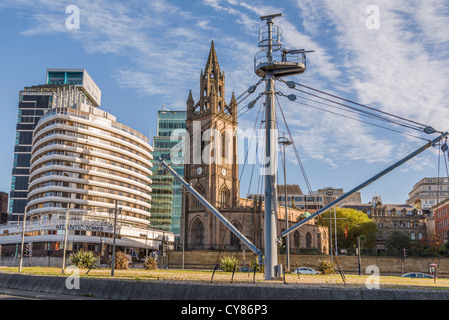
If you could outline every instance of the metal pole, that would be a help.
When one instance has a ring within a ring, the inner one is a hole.
[[[332,229],[332,222],[331,213],[329,210],[329,234],[330,248],[331,263],[333,263],[333,248]]]
[[[180,232],[181,230],[182,238],[182,269],[184,269],[185,253],[185,243],[186,237],[185,233],[186,223],[186,215],[187,214],[183,214],[182,221],[182,226]],[[186,198],[185,193],[183,198],[182,196],[182,206],[183,204],[182,210],[184,213],[186,212],[185,209],[186,204],[185,203]]]
[[[68,224],[69,213],[69,210],[67,207],[65,219],[66,220],[65,223],[64,242],[63,256],[62,267],[62,272],[64,275],[65,271],[66,260],[67,242]]]
[[[338,255],[337,242],[337,226],[336,222],[337,224],[336,210],[336,206],[334,206],[334,215],[335,221],[334,219],[335,223],[335,253],[336,257]]]
[[[298,228],[312,219],[313,219],[341,201],[356,192],[372,183],[393,170],[424,151],[430,147],[437,144],[441,140],[448,136],[449,134],[448,132],[442,134],[434,140],[430,141],[423,146],[418,149],[395,163],[351,190],[345,194],[333,201],[305,219],[294,225],[288,229],[281,233],[281,237],[285,236]]]
[[[275,123],[276,119],[275,114],[275,105],[274,96],[275,92],[274,85],[275,77],[271,75],[265,76],[266,82],[266,92],[267,96],[266,103],[266,151],[265,158],[267,161],[264,174],[266,175],[265,182],[265,265],[264,269],[265,273],[265,280],[272,280],[274,276],[274,268],[278,263],[277,255],[276,236],[277,207],[276,202],[277,198],[276,181],[276,156],[275,129]],[[271,24],[269,21],[269,36],[271,37]],[[269,50],[269,57],[271,57],[271,50]]]
[[[360,240],[360,236],[357,237],[358,245],[358,266],[359,276],[361,276],[362,275],[361,270],[361,255]]]
[[[285,145],[286,147],[285,135],[283,135],[284,142],[283,145],[283,151],[284,157],[283,161],[284,169],[284,183],[285,193],[284,191],[285,197],[285,209],[286,229],[290,228],[289,227],[288,216],[287,195],[287,190],[286,171],[286,160]],[[289,235],[287,235],[286,238],[286,264],[288,269],[290,269],[290,265],[289,246]]]
[[[116,230],[117,212],[117,199],[115,202],[114,216],[114,220],[113,239],[113,247],[112,252],[111,271],[111,276],[114,276],[115,255],[115,251],[116,235]]]
[[[19,268],[18,272],[20,273],[22,271],[23,257],[24,244],[25,230],[25,226],[27,211],[28,207],[26,207],[25,210],[23,217],[22,232],[21,250],[20,257]]]

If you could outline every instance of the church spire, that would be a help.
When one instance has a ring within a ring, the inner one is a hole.
[[[205,73],[208,73],[215,70],[215,69],[219,70],[219,65],[217,56],[216,51],[214,45],[214,41],[212,40],[209,54],[206,65],[205,69]]]

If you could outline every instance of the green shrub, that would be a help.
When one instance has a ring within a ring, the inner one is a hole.
[[[234,269],[234,265],[237,270],[238,268],[238,261],[235,257],[231,257],[227,256],[220,260],[220,266],[221,270],[228,272],[232,272]]]
[[[335,273],[335,265],[327,259],[321,259],[320,261],[319,259],[317,266],[317,270],[326,275],[327,274],[331,274]]]
[[[95,268],[98,260],[98,258],[93,251],[86,251],[81,249],[77,252],[72,253],[69,257],[69,258],[74,265],[80,268]]]

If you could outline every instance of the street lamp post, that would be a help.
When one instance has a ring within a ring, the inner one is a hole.
[[[113,242],[112,254],[111,269],[111,276],[114,276],[115,255],[116,237],[116,229],[118,210],[122,211],[121,210],[121,207],[119,210],[117,206],[118,204],[117,200],[115,201],[114,218],[114,223]]]
[[[66,210],[65,221],[64,241],[63,256],[62,267],[62,271],[63,275],[65,273],[66,261],[67,243],[68,224],[69,212],[69,206]]]
[[[283,156],[284,176],[284,185],[285,207],[285,213],[286,231],[289,227],[288,218],[288,212],[287,195],[287,191],[286,170],[286,158],[285,147],[292,144],[292,142],[285,137],[285,134],[283,134],[283,137],[278,138],[278,143],[282,145],[283,147],[283,152],[284,158]],[[289,247],[289,235],[287,235],[286,238],[286,264],[288,269],[290,268]]]
[[[20,256],[19,268],[18,272],[20,273],[22,271],[24,247],[25,228],[26,224],[26,217],[28,209],[28,207],[25,207],[25,210],[23,218],[22,231],[21,251]]]

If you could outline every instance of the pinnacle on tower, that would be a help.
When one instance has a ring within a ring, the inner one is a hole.
[[[212,40],[209,54],[206,65],[205,69],[205,73],[212,72],[210,71],[215,71],[215,69],[216,67],[219,71],[219,65],[217,56],[216,51],[214,45],[214,41]]]

